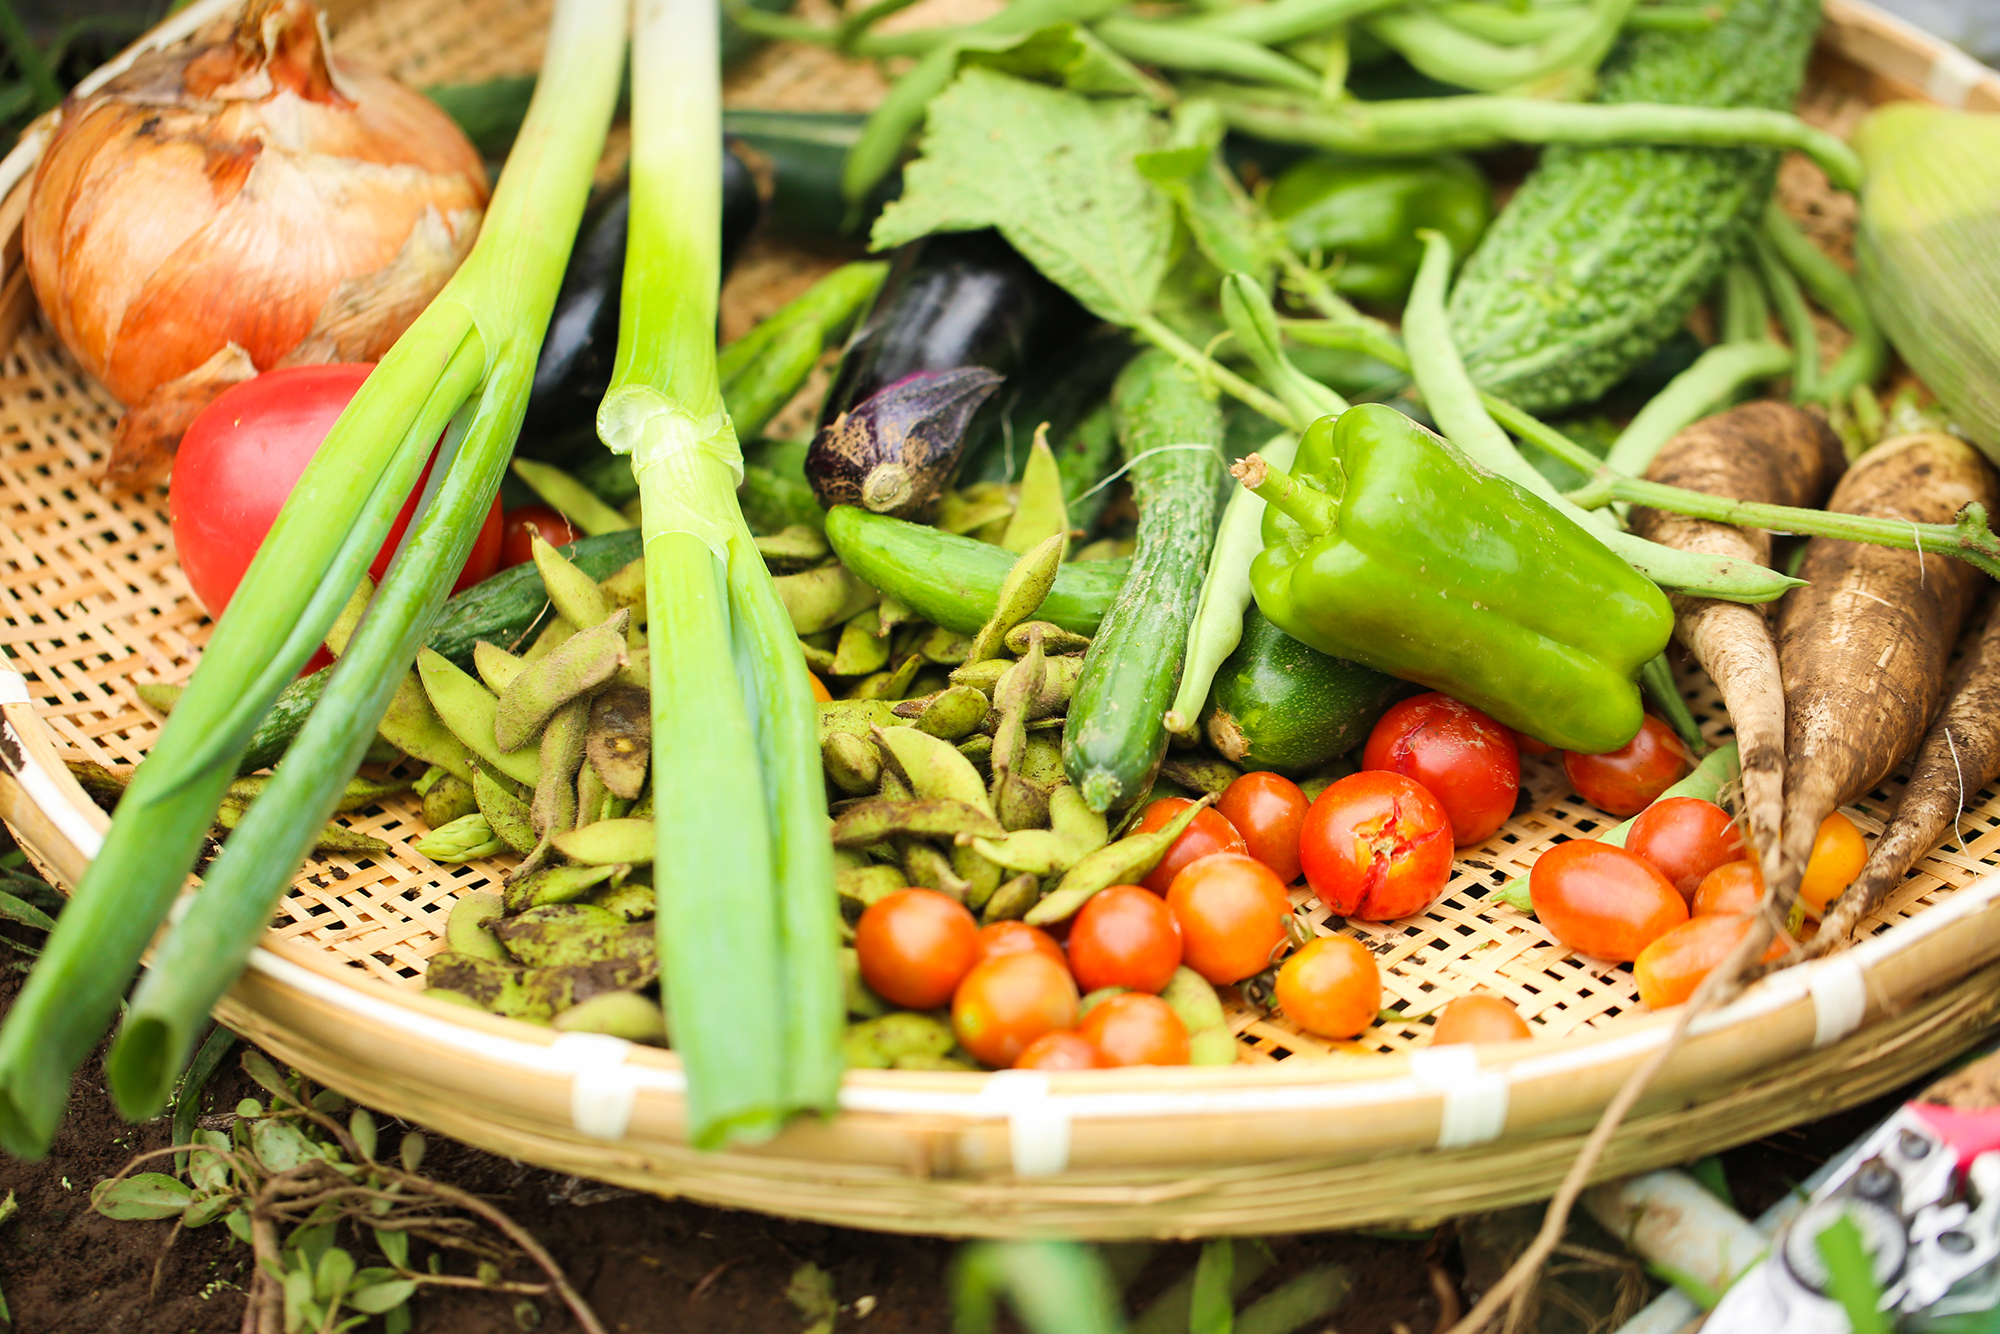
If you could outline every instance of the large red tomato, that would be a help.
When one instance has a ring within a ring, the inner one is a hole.
[[[1383,715],[1371,732],[1363,752],[1362,769],[1400,773],[1435,796],[1448,815],[1457,846],[1479,843],[1496,832],[1513,813],[1519,790],[1519,748],[1513,731],[1475,708],[1441,693],[1433,692],[1397,702]]]
[[[1453,863],[1453,839],[1447,810],[1428,790],[1401,774],[1367,769],[1334,782],[1309,808],[1302,827],[1300,848],[1304,874],[1316,894],[1334,914],[1365,920],[1390,920],[1421,912],[1446,890]]]
[[[212,616],[220,616],[292,489],[340,413],[373,367],[367,363],[279,368],[234,386],[215,399],[191,424],[176,455],[169,496],[173,532],[181,565],[196,596]],[[497,495],[453,590],[458,591],[491,575],[498,567],[503,519]],[[429,474],[428,462],[409,500],[398,515],[368,573],[379,583],[409,522]]]

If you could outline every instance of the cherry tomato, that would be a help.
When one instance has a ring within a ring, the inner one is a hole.
[[[1799,887],[1799,898],[1814,917],[1822,915],[1829,903],[1853,881],[1867,860],[1868,850],[1864,836],[1846,816],[1835,810],[1823,820],[1816,834],[1813,849]]]
[[[180,562],[196,597],[212,616],[220,616],[291,491],[331,427],[373,366],[369,364],[293,366],[270,371],[228,389],[207,406],[189,427],[176,454],[169,496],[172,529]],[[497,567],[501,542],[501,510],[496,497],[453,588],[457,592],[490,576]],[[428,462],[396,519],[368,572],[379,583],[414,512],[429,475]]]
[[[1152,995],[1130,991],[1104,1000],[1094,1006],[1078,1025],[1078,1034],[1101,1051],[1112,1066],[1154,1065],[1160,1066],[1189,1064],[1189,1036],[1184,1024],[1167,1003]]]
[[[1692,897],[1705,876],[1722,864],[1744,858],[1744,843],[1730,814],[1716,804],[1691,797],[1673,797],[1657,800],[1635,817],[1625,843],[1627,849],[1653,863],[1684,897]]]
[[[1074,982],[1066,968],[1036,950],[1001,954],[977,962],[964,976],[952,998],[952,1024],[961,1048],[985,1065],[995,1068],[1010,1067],[1035,1040],[1051,1032],[1075,1028],[1078,1015],[1078,993]]]
[[[1455,998],[1445,1005],[1433,1025],[1431,1045],[1438,1046],[1462,1043],[1481,1043],[1510,1041],[1531,1037],[1532,1031],[1515,1007],[1500,997],[1481,992]]]
[[[1291,909],[1283,884],[1267,866],[1246,855],[1225,853],[1201,859],[1182,870],[1170,888],[1166,900],[1182,935],[1182,962],[1215,985],[1233,983],[1263,970],[1286,935],[1285,924]]]
[[[1310,803],[1297,784],[1278,774],[1263,771],[1246,773],[1232,782],[1221,796],[1215,809],[1243,836],[1248,853],[1271,868],[1286,885],[1298,879],[1300,874],[1299,831]]]
[[[1524,732],[1514,729],[1514,736],[1520,753],[1531,755],[1544,755],[1554,753],[1556,748]]]
[[[1482,841],[1498,830],[1513,813],[1519,790],[1520,765],[1518,745],[1513,731],[1476,709],[1441,693],[1431,692],[1396,702],[1376,723],[1364,748],[1361,769],[1395,772],[1413,780],[1437,798],[1449,817],[1455,844],[1464,846]]]
[[[1744,858],[1717,866],[1703,878],[1696,890],[1691,903],[1691,916],[1732,915],[1755,911],[1762,898],[1765,889],[1760,869],[1756,862]]]
[[[1317,937],[1287,958],[1278,971],[1275,989],[1278,1004],[1287,1018],[1306,1032],[1333,1039],[1354,1038],[1375,1022],[1381,1007],[1380,972],[1373,953],[1357,940],[1343,935]]]
[[[1715,914],[1693,918],[1661,935],[1638,954],[1633,970],[1641,1000],[1651,1008],[1663,1008],[1685,1002],[1704,978],[1734,950],[1752,924],[1750,916],[1738,914]],[[1762,961],[1774,961],[1790,949],[1792,942],[1781,935],[1773,940]]]
[[[532,538],[537,535],[552,545],[560,546],[575,542],[579,535],[566,518],[548,506],[530,505],[506,512],[503,521],[500,568],[509,568],[533,560]]]
[[[1029,1044],[1015,1061],[1013,1068],[1049,1071],[1066,1071],[1107,1068],[1113,1063],[1092,1042],[1075,1031],[1062,1030],[1046,1033]]]
[[[1572,786],[1584,800],[1609,813],[1623,817],[1636,815],[1694,767],[1686,746],[1666,724],[1647,714],[1638,733],[1624,747],[1594,756],[1564,751],[1562,764]]]
[[[894,892],[868,906],[856,925],[856,947],[861,975],[869,988],[893,1004],[915,1010],[936,1009],[952,999],[953,991],[977,960],[978,927],[969,910],[946,895],[924,888],[908,888]]]
[[[1175,841],[1161,860],[1141,883],[1156,894],[1164,896],[1181,869],[1200,858],[1219,853],[1247,854],[1248,846],[1242,834],[1223,816],[1210,807],[1202,810]],[[1146,833],[1162,828],[1192,803],[1187,798],[1163,798],[1148,804],[1131,833]]]
[[[818,675],[809,671],[808,675],[811,688],[814,697],[817,702],[830,702],[832,698],[830,691]]]
[[[1182,953],[1181,930],[1165,901],[1140,885],[1114,885],[1093,895],[1078,912],[1068,934],[1068,964],[1079,984],[1086,992],[1109,986],[1121,986],[1136,991],[1156,993],[1165,987],[1180,964]]]
[[[1449,879],[1454,848],[1449,819],[1441,803],[1419,784],[1397,773],[1364,770],[1330,784],[1309,809],[1301,833],[1301,857],[1307,883],[1334,914],[1364,920],[1388,920],[1419,913],[1442,893]]]
[[[979,959],[1015,952],[1039,952],[1067,967],[1068,959],[1061,945],[1047,932],[1017,920],[1007,920],[989,924],[980,929],[977,936],[977,951]]]
[[[1656,868],[1628,850],[1592,840],[1571,840],[1548,850],[1538,858],[1530,874],[1530,897],[1538,918],[1559,941],[1577,951],[1614,962],[1630,962],[1651,942],[1689,918],[1687,903]]]

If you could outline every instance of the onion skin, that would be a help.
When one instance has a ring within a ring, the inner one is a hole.
[[[120,424],[106,476],[115,484],[134,487],[163,477],[184,427],[222,388],[279,365],[377,360],[443,285],[471,247],[490,189],[477,151],[442,110],[390,78],[328,57],[318,16],[307,0],[253,0],[244,14],[171,49],[148,54],[89,98],[67,100],[32,187],[23,232],[24,259],[41,307],[64,345],[129,410]]]

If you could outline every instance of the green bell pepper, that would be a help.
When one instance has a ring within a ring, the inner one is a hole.
[[[1252,563],[1251,580],[1258,607],[1280,628],[1313,648],[1449,694],[1554,747],[1593,754],[1616,749],[1634,737],[1643,719],[1636,674],[1665,647],[1673,627],[1673,610],[1660,590],[1562,513],[1514,483],[1481,469],[1450,444],[1385,405],[1363,404],[1313,423],[1300,442],[1293,475],[1255,460],[1240,466],[1243,482],[1267,501],[1263,550]]]
[[[1493,216],[1492,192],[1486,178],[1470,161],[1453,153],[1413,159],[1364,159],[1315,154],[1287,169],[1274,181],[1266,202],[1292,249],[1305,256],[1316,252],[1336,268],[1331,281],[1338,292],[1368,303],[1400,307],[1408,296],[1424,251],[1416,231],[1431,227],[1449,238],[1453,255],[1468,255]]]

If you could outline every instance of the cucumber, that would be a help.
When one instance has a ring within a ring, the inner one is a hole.
[[[1223,431],[1221,411],[1201,383],[1168,353],[1154,349],[1138,356],[1121,372],[1112,395],[1117,431],[1140,516],[1130,573],[1088,650],[1064,726],[1062,749],[1065,770],[1088,807],[1100,812],[1129,803],[1144,790],[1167,745],[1165,714],[1179,684],[1189,627],[1195,613],[1215,532]]]
[[[1360,744],[1389,705],[1421,688],[1311,648],[1282,631],[1253,605],[1246,616],[1242,641],[1217,671],[1203,725],[1211,744],[1225,758],[1248,770],[1265,769],[1287,774],[1306,774]]]
[[[1000,586],[1018,558],[1003,548],[851,506],[837,506],[826,513],[825,536],[849,572],[936,625],[961,634],[977,633],[997,607]],[[1066,563],[1035,616],[1076,633],[1093,635],[1126,578],[1129,562],[1123,559]]]
[[[1552,145],[1486,233],[1461,272],[1450,303],[1451,332],[1478,386],[1531,411],[1546,412],[1593,400],[1649,357],[1677,329],[1738,247],[1744,230],[1771,197],[1779,154],[1772,150],[1637,146],[1608,148]],[[1701,32],[1643,32],[1628,36],[1604,62],[1598,101],[1788,109],[1794,104],[1821,12],[1821,0],[1728,0],[1722,19]]]
[[[474,644],[480,640],[511,641],[526,636],[549,606],[547,594],[536,566],[531,561],[508,568],[451,598],[441,609],[425,640],[429,647],[463,667],[470,667]],[[291,683],[283,690],[258,726],[237,769],[247,774],[275,763],[292,742],[324,690],[334,668],[328,667]],[[587,537],[558,549],[588,576],[600,580],[639,557],[642,549],[638,529]]]

